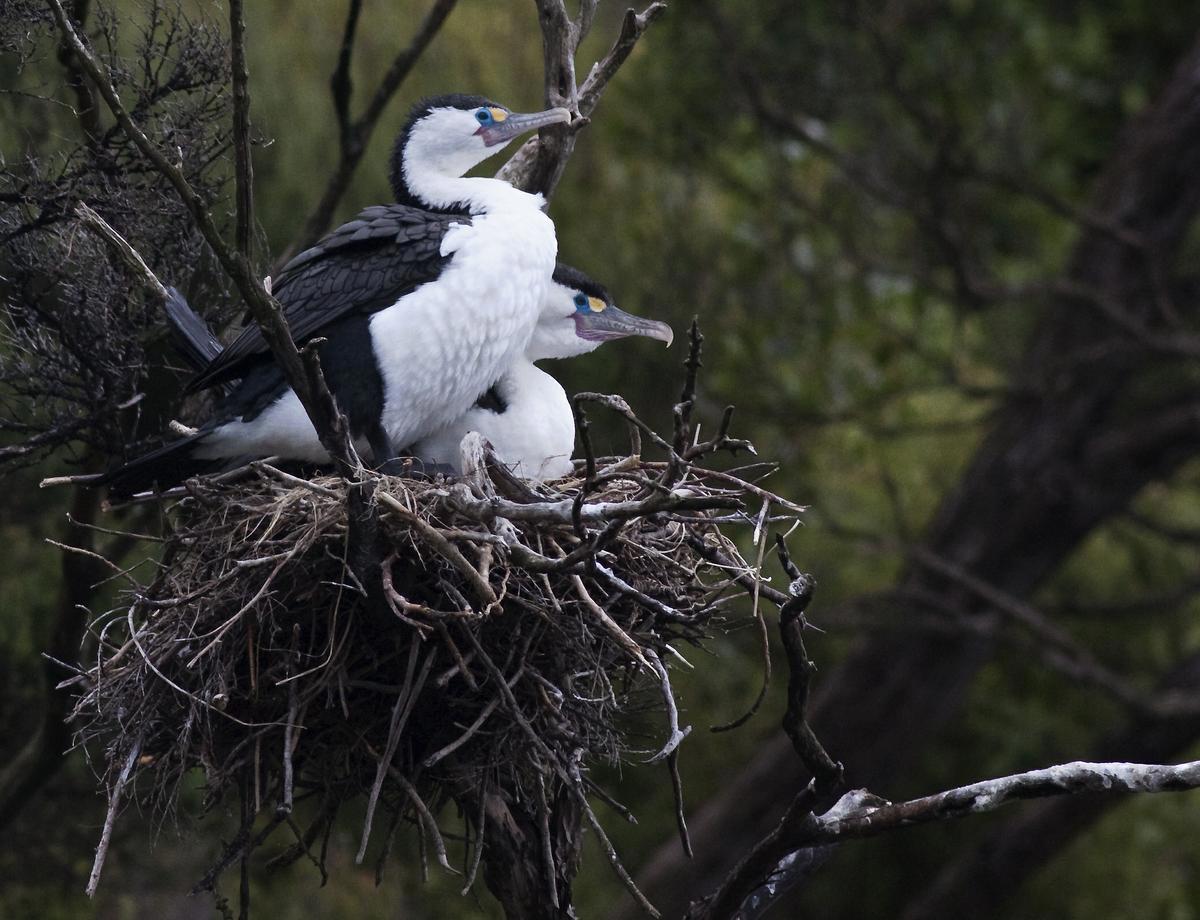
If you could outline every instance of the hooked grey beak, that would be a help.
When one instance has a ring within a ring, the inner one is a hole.
[[[574,313],[577,335],[585,340],[601,342],[631,336],[644,336],[663,341],[669,347],[673,341],[673,332],[670,326],[663,322],[632,315],[610,304],[602,312]]]
[[[522,114],[518,113],[511,113],[503,120],[481,128],[477,132],[482,138],[486,147],[490,147],[507,143],[522,134],[549,125],[571,122],[572,118],[570,111],[565,108],[557,107],[542,112]]]

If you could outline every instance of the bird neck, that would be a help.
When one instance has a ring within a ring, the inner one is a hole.
[[[544,207],[544,199],[540,194],[534,195],[521,191],[504,181],[490,178],[454,176],[419,158],[405,156],[403,174],[405,188],[409,197],[422,206],[436,211],[451,211],[464,209],[475,215],[508,208]]]

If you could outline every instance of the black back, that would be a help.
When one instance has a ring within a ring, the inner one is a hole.
[[[293,337],[299,345],[347,316],[364,316],[393,305],[406,294],[438,276],[449,259],[440,254],[442,240],[452,225],[471,222],[469,216],[431,212],[403,205],[372,206],[291,260],[273,283],[273,293],[282,305]],[[186,387],[191,392],[245,375],[254,366],[269,356],[269,347],[256,324],[247,328]]]

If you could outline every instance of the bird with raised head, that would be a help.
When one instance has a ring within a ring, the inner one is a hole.
[[[455,95],[426,98],[415,107],[397,142],[391,170],[397,198],[404,203],[371,207],[291,260],[274,281],[273,293],[283,306],[294,339],[301,344],[315,337],[325,339],[318,347],[328,386],[348,420],[356,445],[381,465],[399,454],[399,450],[460,416],[524,354],[546,298],[557,250],[553,224],[544,212],[542,196],[525,193],[500,180],[461,175],[524,132],[571,119],[565,108],[522,116],[481,97]],[[280,455],[314,462],[327,459],[304,409],[282,376],[257,325],[248,327],[188,385],[190,392],[239,379],[214,418],[194,435],[165,446],[107,475],[104,479],[116,493],[177,482],[231,456]]]

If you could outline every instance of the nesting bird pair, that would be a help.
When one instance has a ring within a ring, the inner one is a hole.
[[[570,473],[575,425],[563,387],[533,362],[583,354],[614,338],[643,335],[671,342],[670,327],[620,311],[604,288],[580,271],[557,263],[557,241],[541,195],[522,192],[500,179],[464,177],[464,173],[528,131],[572,119],[566,108],[522,115],[477,96],[447,95],[419,102],[397,140],[390,171],[397,204],[371,207],[290,261],[272,284],[297,343],[317,337],[324,376],[359,449],[381,467],[403,455],[458,470],[460,441],[471,430],[483,435],[518,476],[552,478]],[[320,463],[328,458],[306,413],[275,362],[258,326],[248,326],[229,346],[221,350],[180,297],[172,299],[167,311],[195,362],[206,362],[187,388],[191,392],[223,384],[231,387],[212,417],[192,435],[145,455],[106,475],[102,481],[117,495],[173,486],[193,475],[224,466],[233,458],[275,456]]]

